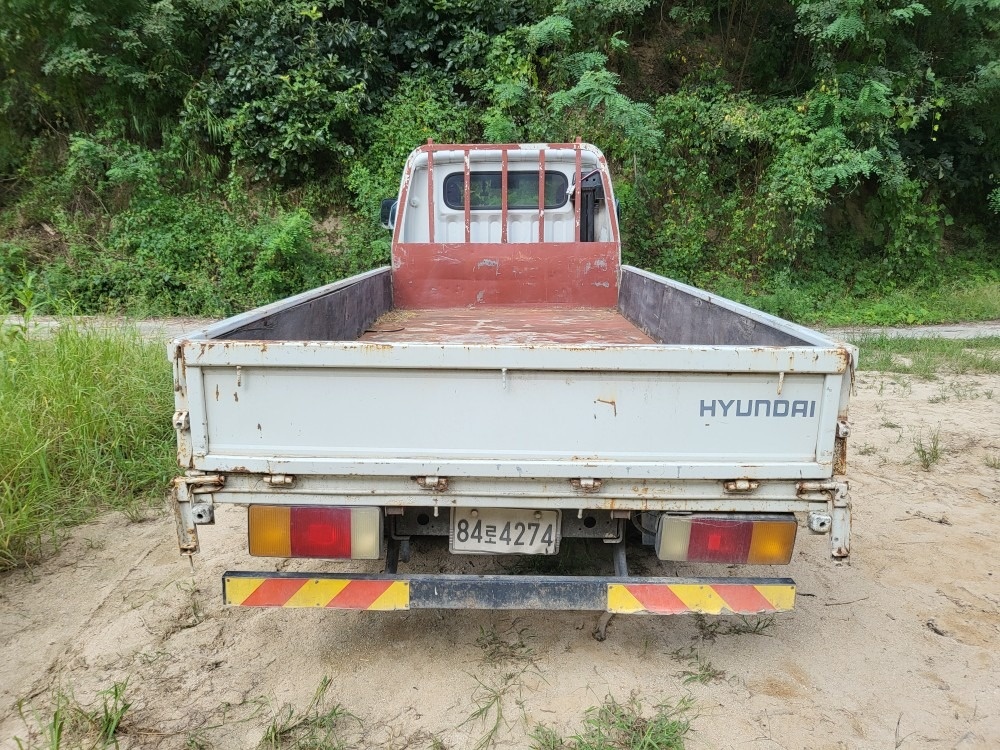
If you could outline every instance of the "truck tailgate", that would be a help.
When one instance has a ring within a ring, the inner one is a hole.
[[[849,365],[843,349],[814,347],[748,347],[437,344],[342,342],[185,341],[179,345],[181,387],[187,391],[191,434],[189,467],[209,471],[288,472],[298,474],[433,475],[495,477],[581,477],[686,479],[765,478],[817,479],[831,476],[838,407]]]

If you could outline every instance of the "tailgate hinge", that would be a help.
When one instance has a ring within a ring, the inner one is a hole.
[[[438,492],[447,491],[449,482],[448,477],[428,476],[419,476],[414,478],[415,482],[423,489]]]
[[[225,476],[221,474],[213,474],[211,475],[190,471],[182,477],[175,478],[175,482],[180,482],[188,486],[191,494],[209,494],[223,488],[225,484]]]
[[[180,552],[189,555],[199,551],[199,544],[196,526],[214,523],[214,510],[211,497],[202,498],[197,496],[208,495],[224,486],[225,482],[225,475],[208,475],[195,472],[188,472],[183,476],[175,478],[172,484],[171,495],[174,512]]]
[[[752,492],[759,488],[760,482],[755,480],[743,479],[737,479],[735,480],[728,480],[723,483],[724,492],[728,494],[747,494]]]
[[[586,493],[595,493],[600,491],[603,484],[603,480],[599,478],[578,478],[576,479],[571,479],[570,482],[571,486],[576,490]]]
[[[829,513],[817,514],[811,519],[810,529],[818,533],[825,533],[828,528],[831,535],[831,554],[834,558],[843,559],[849,557],[851,542],[851,513],[850,486],[847,481],[834,479],[825,481],[805,481],[797,483],[797,495],[801,497],[815,493],[825,493],[828,498]]]
[[[849,507],[850,500],[849,495],[850,484],[846,481],[828,480],[824,481],[801,481],[796,484],[796,494],[800,497],[816,493],[824,493],[829,497],[832,507]]]

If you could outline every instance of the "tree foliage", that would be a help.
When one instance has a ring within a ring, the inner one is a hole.
[[[932,286],[958,268],[988,278],[1000,277],[991,238],[1000,222],[1000,0],[612,0],[447,0],[376,3],[363,0],[79,0],[57,3],[0,0],[0,278],[11,289],[31,272],[44,297],[91,309],[126,307],[185,312],[227,312],[386,260],[387,238],[376,229],[377,199],[394,193],[405,154],[424,140],[543,141],[583,137],[603,148],[616,172],[627,259],[647,267],[730,292],[779,298],[789,286],[867,296],[914,284]]]

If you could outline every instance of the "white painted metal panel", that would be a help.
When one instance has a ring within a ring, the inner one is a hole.
[[[197,468],[325,474],[438,474],[448,476],[566,476],[690,478],[819,478],[831,475],[834,429],[841,379],[820,374],[734,373],[665,373],[606,371],[423,369],[384,367],[299,368],[280,366],[202,367],[205,419],[191,422],[206,425],[206,434],[194,444],[209,448]]]

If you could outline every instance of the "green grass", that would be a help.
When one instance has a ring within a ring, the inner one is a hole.
[[[710,619],[700,614],[695,616],[694,622],[700,637],[703,641],[713,642],[720,636],[743,635],[755,635],[768,636],[773,635],[772,631],[776,626],[776,619],[772,616],[747,616],[741,615],[734,617],[715,616]]]
[[[549,727],[537,726],[532,736],[534,750],[683,750],[685,737],[689,730],[689,721],[683,717],[692,707],[689,701],[682,701],[676,705],[658,704],[647,710],[639,699],[633,696],[627,702],[619,702],[609,696],[601,706],[589,709],[586,713],[581,731],[570,737],[563,737]]]
[[[258,746],[259,750],[345,750],[350,746],[343,737],[347,723],[358,723],[357,719],[338,704],[330,704],[326,695],[330,685],[330,678],[324,677],[305,710],[297,711],[288,703],[279,709],[267,727],[264,736]]]
[[[693,683],[705,684],[726,678],[725,671],[717,668],[695,648],[691,647],[685,649],[679,649],[671,652],[671,656],[677,661],[683,663],[687,668],[678,673],[685,685]]]
[[[910,374],[928,378],[941,373],[978,375],[1000,373],[1000,337],[984,337],[968,339],[921,338],[899,338],[883,336],[862,336],[852,340],[860,349],[859,366],[861,370]]]
[[[905,287],[886,292],[858,293],[832,279],[819,279],[804,285],[797,285],[789,279],[761,279],[760,288],[747,290],[741,281],[725,279],[709,285],[710,290],[768,312],[806,325],[853,326],[917,325],[991,320],[1000,319],[1000,281],[996,281],[996,272],[989,268],[984,279],[972,271],[955,276],[959,281],[941,284],[931,288],[920,286]]]
[[[232,738],[232,725],[250,723],[261,728],[256,750],[360,750],[373,747],[442,750],[459,747],[411,724],[372,723],[331,699],[332,679],[324,677],[304,708],[288,703],[277,704],[258,696],[239,704],[223,703],[215,709],[213,719],[207,723],[203,712],[193,717],[194,725],[170,730],[140,724],[131,711],[134,704],[128,680],[117,682],[96,694],[91,702],[78,701],[71,687],[60,685],[36,700],[21,699],[16,707],[25,729],[12,738],[18,750],[110,750],[126,739],[126,746],[145,747],[143,739],[171,739],[170,747],[181,741],[187,750],[212,750],[216,736]],[[634,692],[624,702],[608,696],[601,705],[586,709],[578,732],[567,737],[542,724],[534,724],[530,734],[530,747],[536,750],[683,750],[694,702],[689,696],[673,704],[664,702],[651,703]],[[509,745],[513,738],[500,732],[513,724],[504,717],[502,705],[488,707],[484,715],[496,725],[474,747],[489,748]],[[524,654],[514,653],[512,662],[526,664]],[[523,701],[516,705],[526,722]],[[375,741],[375,736],[389,735],[388,741]],[[508,675],[504,678],[510,685],[519,681]],[[497,698],[500,704],[509,696],[500,693]],[[492,638],[483,651],[491,651]],[[248,739],[246,747],[254,746]]]
[[[919,463],[924,471],[928,471],[941,460],[942,456],[939,431],[935,431],[925,438],[922,434],[917,436],[913,439],[914,453]]]
[[[15,737],[14,741],[19,750],[59,750],[63,748],[86,748],[92,750],[119,747],[119,736],[125,733],[123,723],[132,703],[126,696],[127,681],[121,681],[100,692],[92,705],[86,705],[78,701],[72,693],[57,688],[51,694],[49,706],[44,714],[27,708],[22,701],[18,703],[18,711],[28,730],[26,737]]]
[[[475,644],[483,651],[477,675],[471,675],[477,684],[470,697],[475,708],[460,726],[470,725],[483,728],[483,733],[473,746],[473,750],[484,750],[495,746],[502,729],[513,725],[509,713],[512,708],[511,703],[521,705],[525,679],[530,673],[540,677],[535,655],[528,642],[533,637],[526,628],[518,628],[516,619],[507,629],[498,632],[495,627],[482,628]]]
[[[811,322],[832,325],[913,325],[991,320],[1000,319],[1000,281],[971,281],[960,285],[944,285],[932,291],[916,288],[904,288],[882,295],[860,298],[856,297],[840,298],[822,303]]]
[[[25,335],[23,328],[0,328],[0,483],[0,570],[32,562],[58,546],[68,527],[87,520],[104,509],[120,509],[133,518],[139,517],[151,503],[161,501],[175,469],[172,426],[172,378],[163,345],[144,342],[133,328],[97,331],[66,324],[50,335]]]

